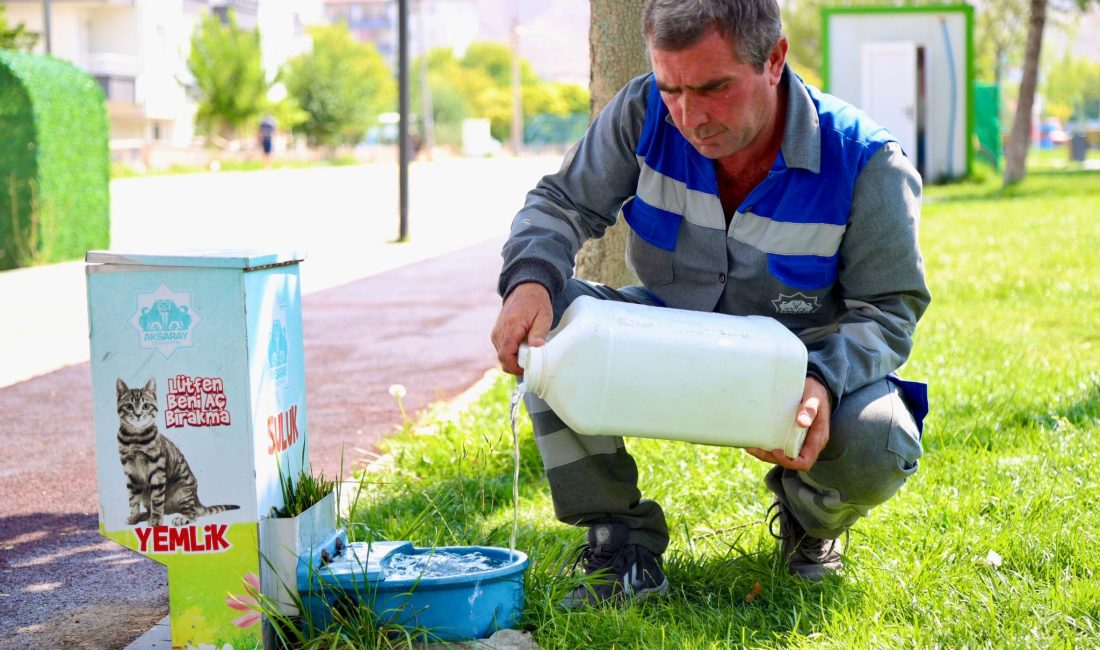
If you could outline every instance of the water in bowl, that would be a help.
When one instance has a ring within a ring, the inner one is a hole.
[[[396,553],[388,557],[385,563],[385,578],[392,580],[417,579],[456,576],[484,572],[503,567],[512,561],[511,557],[491,557],[476,551],[461,553],[446,551],[438,551],[430,553],[418,553],[412,554]]]

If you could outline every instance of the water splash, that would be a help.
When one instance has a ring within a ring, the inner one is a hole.
[[[480,552],[476,551],[462,553],[445,551],[438,551],[430,553],[394,553],[385,559],[385,578],[393,580],[418,579],[463,575],[494,570],[508,564],[512,559],[490,557]]]
[[[520,406],[527,389],[525,382],[521,381],[517,386],[511,397],[510,417],[513,440],[513,459],[514,463],[513,474],[513,523],[511,532],[509,550],[514,557],[518,525],[519,475],[520,471],[520,452],[518,430],[518,419]]]

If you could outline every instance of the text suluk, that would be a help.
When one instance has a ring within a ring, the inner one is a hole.
[[[299,439],[299,432],[297,426],[297,405],[293,405],[289,409],[267,419],[267,428],[269,439],[269,445],[267,451],[268,455],[284,451],[293,445]]]

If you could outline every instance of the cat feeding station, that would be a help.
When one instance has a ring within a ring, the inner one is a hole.
[[[274,507],[283,506],[279,476],[297,476],[303,466],[308,467],[307,422],[298,262],[303,258],[295,253],[217,251],[158,255],[92,251],[86,257],[94,418],[101,535],[167,566],[173,646],[255,647],[262,639],[260,615],[249,607],[265,578],[264,521]]]

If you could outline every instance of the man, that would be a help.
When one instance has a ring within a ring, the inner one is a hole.
[[[893,137],[854,108],[805,84],[784,64],[788,47],[775,0],[652,0],[645,5],[643,27],[654,73],[634,79],[607,105],[555,175],[542,179],[514,220],[498,287],[505,300],[492,337],[504,370],[520,375],[516,351],[523,340],[537,347],[571,301],[581,295],[686,309],[774,317],[797,334],[809,349],[807,378],[797,421],[810,429],[798,459],[787,459],[780,450],[748,449],[755,458],[775,465],[764,478],[773,495],[784,559],[791,573],[814,580],[841,569],[839,538],[857,519],[892,496],[916,469],[920,454],[921,387],[888,377],[908,358],[914,327],[930,301],[917,242],[921,180]],[[661,506],[640,496],[637,467],[618,438],[577,436],[535,395],[527,401],[559,520],[589,528],[581,565],[596,577],[594,588],[578,588],[565,604],[580,605],[665,592],[669,587],[660,564],[670,536]],[[572,278],[574,256],[587,238],[601,236],[620,211],[630,227],[627,257],[644,286],[616,289]]]
[[[273,139],[276,129],[276,121],[273,116],[267,115],[261,121],[258,128],[260,142],[265,164],[269,164],[273,146]]]

